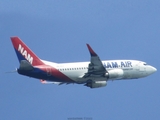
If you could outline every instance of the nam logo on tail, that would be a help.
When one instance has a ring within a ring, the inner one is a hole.
[[[27,61],[28,59],[28,63],[29,61],[32,65],[33,61],[33,57],[26,51],[28,50],[23,49],[25,48],[21,46],[23,45],[19,44],[18,51],[24,56]]]

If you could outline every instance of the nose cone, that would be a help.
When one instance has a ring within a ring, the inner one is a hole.
[[[153,73],[157,71],[158,70],[154,67],[152,67],[152,71]]]
[[[151,74],[155,73],[157,70],[155,67],[151,66],[150,65],[148,72]]]

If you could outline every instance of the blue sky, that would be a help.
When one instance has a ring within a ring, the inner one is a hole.
[[[103,119],[116,120],[122,119],[131,120],[151,120],[149,119],[160,120],[160,90],[159,71],[148,77],[135,80],[127,80],[108,82],[107,87],[96,89],[92,89],[85,87],[82,85],[63,85],[59,86],[55,85],[42,85],[39,80],[19,75],[17,73],[9,74],[4,74],[4,72],[12,70],[19,66],[18,60],[15,53],[10,40],[10,36],[19,36],[40,58],[56,62],[66,62],[87,61],[91,60],[85,43],[89,43],[102,60],[119,59],[131,59],[142,60],[155,67],[159,70],[160,66],[159,62],[160,40],[160,0],[111,0],[82,0],[78,1],[64,0],[39,0],[38,2],[33,0],[16,0],[12,1],[8,0],[0,0],[0,33],[1,37],[0,44],[1,66],[0,99],[0,118],[5,120],[18,119],[28,120],[29,119],[37,119],[42,120],[46,119],[51,120],[67,120],[70,118],[82,118],[86,117],[91,118],[94,120],[105,120]]]

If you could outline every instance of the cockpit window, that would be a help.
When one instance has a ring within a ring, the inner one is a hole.
[[[145,66],[149,64],[145,63],[142,65],[146,65]]]

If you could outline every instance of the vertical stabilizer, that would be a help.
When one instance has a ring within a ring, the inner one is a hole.
[[[16,53],[19,61],[20,63],[22,60],[26,60],[33,66],[39,65],[43,65],[44,63],[37,57],[39,56],[35,56],[37,55],[33,52],[32,51],[22,40],[21,42],[21,39],[17,37],[11,37],[11,40]]]

